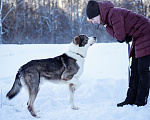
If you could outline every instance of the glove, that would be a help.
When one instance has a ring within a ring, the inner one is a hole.
[[[121,40],[117,40],[118,42],[123,43],[123,42],[130,43],[128,42],[132,41],[132,37],[127,34],[125,38],[123,39],[125,40],[119,41]]]
[[[125,38],[126,43],[130,43],[128,42],[132,41],[132,37],[127,34]]]
[[[120,43],[121,43],[125,42],[125,39],[121,41],[120,40],[116,40]]]

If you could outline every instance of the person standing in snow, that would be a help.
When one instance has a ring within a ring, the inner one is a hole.
[[[127,90],[127,95],[126,99],[122,102],[117,104],[118,108],[119,107],[130,104],[131,105],[143,106],[147,104],[147,101],[149,93],[150,72],[150,20],[145,17],[141,15],[126,9],[122,8],[114,7],[113,3],[109,1],[104,1],[102,2],[90,0],[87,5],[86,12],[88,19],[92,21],[95,25],[95,23],[101,24],[106,26],[106,30],[112,37],[116,38],[118,42],[122,43],[124,42],[128,43],[132,40],[132,44],[129,57],[132,57],[131,67],[131,73],[128,91]]]

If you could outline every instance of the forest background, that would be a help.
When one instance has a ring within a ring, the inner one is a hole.
[[[105,28],[101,27],[98,30],[92,23],[88,22],[86,14],[86,6],[89,0],[0,0],[0,44],[65,44],[70,43],[75,36],[81,34],[85,34],[89,36],[95,36],[98,38],[98,42],[102,43],[115,42],[117,41],[111,37],[107,32],[106,34]],[[127,8],[128,9],[145,16],[150,19],[150,0],[109,0],[117,7]],[[99,1],[104,1],[102,0],[96,0]]]

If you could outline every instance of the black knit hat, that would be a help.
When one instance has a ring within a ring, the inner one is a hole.
[[[86,10],[87,17],[90,19],[95,17],[99,15],[100,13],[100,11],[99,6],[97,2],[93,0],[90,0],[88,3]]]

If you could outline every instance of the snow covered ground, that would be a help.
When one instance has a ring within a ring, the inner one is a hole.
[[[70,109],[69,98],[68,86],[64,85],[59,85],[50,83],[46,83],[41,86],[40,91],[35,102],[35,109],[41,111],[37,113],[41,118],[38,120],[150,120],[150,98],[146,107],[127,106],[119,108],[115,105],[119,102],[121,102],[125,99],[128,86],[128,65],[127,44],[112,43],[105,44],[99,43],[93,45],[88,51],[88,53],[84,67],[85,69],[80,79],[82,84],[75,94],[75,105],[81,108],[78,110],[74,110]],[[22,89],[20,93],[13,99],[9,101],[5,97],[7,93],[11,88],[13,84],[16,74],[20,66],[33,59],[38,59],[52,57],[59,55],[66,51],[69,45],[0,45],[0,91],[3,95],[0,95],[0,120],[32,120],[36,119],[31,116],[27,109],[28,94],[25,89]]]

